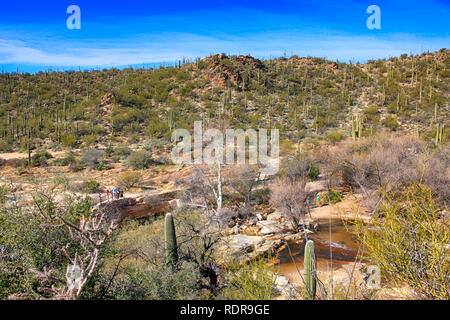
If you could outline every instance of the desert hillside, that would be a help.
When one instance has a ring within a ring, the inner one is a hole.
[[[427,139],[434,139],[438,127],[448,127],[449,111],[449,50],[444,50],[413,56],[404,55],[386,60],[369,61],[365,63],[349,63],[309,57],[301,58],[296,56],[262,61],[248,56],[216,55],[194,61],[181,61],[174,67],[161,67],[156,69],[138,68],[64,72],[41,72],[37,74],[0,74],[0,152],[25,151],[38,149],[85,148],[101,145],[106,146],[119,140],[129,144],[152,138],[167,144],[173,130],[177,128],[192,129],[195,120],[203,120],[209,127],[276,128],[281,130],[281,138],[293,141],[301,139],[334,139],[351,134],[351,119],[358,117],[362,122],[362,135],[370,135],[382,129],[407,131],[419,134]]]
[[[0,84],[0,299],[236,299],[241,300],[300,299],[449,299],[449,253],[450,241],[448,203],[450,199],[449,120],[450,50],[443,50],[361,63],[347,63],[311,57],[295,57],[259,60],[249,56],[215,55],[193,61],[180,61],[175,66],[62,72],[41,72],[37,74],[1,73]],[[279,172],[264,176],[257,165],[241,164],[190,165],[173,163],[170,154],[174,144],[170,139],[175,129],[193,130],[195,121],[202,121],[204,128],[280,129]],[[375,287],[368,285],[368,269],[376,266],[381,274]]]

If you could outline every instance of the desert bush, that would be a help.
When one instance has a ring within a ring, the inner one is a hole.
[[[253,197],[258,203],[263,204],[268,204],[270,200],[270,188],[268,187],[264,187],[258,189],[253,192]]]
[[[61,186],[65,189],[68,189],[70,185],[70,179],[67,177],[63,175],[56,175],[52,180],[53,187],[54,186]]]
[[[377,106],[370,106],[363,111],[364,116],[364,120],[365,122],[374,123],[378,121],[379,115],[379,110]]]
[[[84,152],[80,160],[90,168],[94,168],[97,164],[104,160],[104,156],[105,152],[101,150],[95,149],[91,149],[84,151]]]
[[[308,178],[312,180],[317,180],[320,174],[320,171],[318,167],[313,164],[311,166],[308,174]]]
[[[329,143],[334,145],[342,140],[344,136],[343,135],[341,132],[335,131],[337,132],[333,132],[329,133],[325,136],[325,140],[329,142]]]
[[[324,197],[325,201],[332,204],[335,204],[341,201],[342,197],[342,195],[338,192],[334,190],[330,189],[331,190],[328,190]]]
[[[159,151],[164,149],[167,145],[167,143],[162,140],[158,139],[149,139],[144,142],[144,149],[147,151],[151,152],[155,150]]]
[[[76,162],[75,156],[70,154],[63,158],[59,158],[54,160],[53,163],[53,165],[60,166],[67,166],[75,162]]]
[[[120,159],[125,159],[130,155],[131,151],[129,147],[125,145],[118,145],[114,150],[114,155],[120,157]]]
[[[85,147],[89,147],[96,142],[96,136],[93,134],[89,134],[91,135],[86,135],[82,137],[82,141],[83,141]]]
[[[71,148],[75,147],[75,146],[77,143],[77,139],[75,135],[73,134],[65,134],[61,136],[61,143],[64,147]]]
[[[0,257],[0,299],[5,299],[14,294],[25,294],[33,298],[51,298],[65,286],[65,272],[70,261],[66,255],[77,251],[79,255],[84,257],[84,251],[80,244],[80,238],[77,231],[71,234],[69,229],[56,217],[64,217],[64,221],[77,222],[81,218],[89,215],[90,206],[87,200],[79,198],[73,198],[63,203],[56,203],[52,201],[53,194],[32,193],[33,201],[25,206],[20,205],[13,208],[0,207],[0,248],[4,249]],[[46,270],[52,275],[48,278],[44,278]]]
[[[341,177],[344,184],[352,187],[362,192],[365,197],[367,206],[374,210],[379,202],[379,189],[387,185],[406,186],[411,182],[422,182],[434,190],[437,197],[445,201],[450,200],[450,192],[446,186],[450,183],[448,175],[442,174],[448,170],[449,162],[448,156],[444,153],[440,153],[430,150],[422,139],[412,135],[399,135],[385,133],[362,139],[356,142],[344,142],[330,149],[330,169]]]
[[[392,131],[396,131],[399,125],[398,121],[397,120],[394,116],[389,116],[382,120],[382,124],[386,127],[392,130]]]
[[[31,157],[31,165],[35,167],[42,166],[46,166],[47,164],[47,160],[54,157],[51,154],[46,151],[42,151],[35,154]]]
[[[227,276],[227,286],[224,290],[223,295],[226,300],[270,300],[275,298],[277,294],[275,287],[276,274],[273,271],[273,267],[268,267],[268,262],[264,259],[258,259],[242,265],[236,265],[229,268]]]
[[[198,267],[191,263],[184,264],[182,268],[176,270],[159,262],[158,265],[153,267],[134,265],[129,265],[125,267],[117,277],[109,289],[106,298],[110,299],[127,300],[171,300],[198,299],[199,293],[199,287],[198,280],[200,277]],[[109,279],[104,280],[106,283]]]
[[[307,193],[305,189],[307,178],[295,179],[290,179],[286,177],[281,178],[277,178],[271,191],[270,200],[271,205],[279,209],[284,216],[290,221],[291,227],[293,230],[298,232],[299,228],[299,224],[303,217],[307,212],[307,207],[306,203]]]
[[[4,204],[7,198],[7,196],[9,193],[10,189],[7,185],[3,184],[1,185],[0,186],[0,204]]]
[[[293,180],[305,178],[309,178],[312,180],[316,180],[319,176],[320,172],[318,167],[314,163],[312,159],[306,154],[300,154],[293,157],[290,157],[286,163],[282,166],[281,173],[286,176]]]
[[[81,161],[74,161],[69,164],[69,170],[73,172],[77,172],[81,171],[85,169],[85,164]]]
[[[131,188],[136,186],[142,182],[142,176],[139,172],[135,171],[128,171],[120,173],[116,179],[117,186],[122,189],[127,190]]]
[[[94,180],[87,180],[85,184],[84,191],[88,192],[89,193],[94,193],[99,191],[100,185],[101,184]]]
[[[127,161],[127,165],[133,169],[135,170],[140,169],[145,169],[150,167],[153,163],[153,161],[149,152],[145,151],[134,151],[128,156]]]
[[[11,152],[12,150],[12,145],[6,141],[4,140],[0,140],[0,152]]]
[[[95,170],[101,171],[108,170],[109,167],[108,166],[107,162],[104,160],[101,161],[95,165]]]
[[[134,133],[131,133],[128,137],[128,143],[133,144],[139,142],[139,138],[138,134]]]
[[[449,283],[450,269],[446,255],[447,246],[450,240],[450,233],[447,216],[441,213],[430,188],[421,184],[413,183],[405,189],[401,188],[383,192],[382,203],[379,214],[375,215],[370,226],[366,226],[361,222],[356,222],[356,235],[368,252],[369,259],[379,267],[382,275],[390,282],[400,287],[404,282],[416,293],[416,298],[439,299],[449,300],[450,296],[450,287]]]
[[[250,202],[252,195],[253,189],[257,183],[260,173],[258,169],[248,165],[240,165],[231,169],[228,174],[228,179],[229,183],[234,190],[243,198],[246,204]]]

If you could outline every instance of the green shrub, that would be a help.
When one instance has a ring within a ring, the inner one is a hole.
[[[199,279],[201,279],[199,267],[192,263],[184,263],[182,268],[175,270],[171,267],[159,264],[155,266],[151,267],[147,265],[129,265],[125,267],[112,284],[109,291],[107,298],[111,299],[130,300],[168,300],[191,299],[199,299],[200,293]],[[109,283],[109,278],[104,278],[105,286]]]
[[[167,143],[162,140],[158,139],[149,139],[144,142],[144,148],[145,150],[150,152],[154,150],[163,150]]]
[[[58,166],[67,166],[75,162],[76,160],[74,156],[72,155],[68,155],[67,157],[55,159],[53,162],[53,165]]]
[[[397,120],[394,116],[389,116],[382,120],[382,124],[388,128],[389,128],[394,131],[396,131],[399,125],[398,121]]]
[[[6,185],[2,184],[1,186],[0,184],[0,204],[4,204],[5,200],[6,202],[6,197],[9,193],[10,188]]]
[[[146,151],[136,151],[131,153],[127,159],[127,165],[131,167],[131,168],[135,170],[140,169],[145,169],[150,167],[154,162],[151,157],[150,153]]]
[[[267,204],[269,203],[270,195],[270,189],[269,187],[265,187],[263,188],[258,189],[254,191],[253,192],[253,198],[257,200],[259,202],[263,204]]]
[[[333,204],[335,204],[341,201],[342,197],[342,195],[338,192],[331,189],[325,194],[325,196],[324,197],[326,202]]]
[[[85,135],[82,139],[83,142],[86,147],[88,147],[95,143],[96,142],[96,138],[95,135],[91,134],[93,135]]]
[[[129,135],[128,139],[128,143],[133,144],[139,142],[139,136],[135,133],[133,133]]]
[[[319,177],[320,173],[320,172],[319,168],[312,164],[311,165],[310,169],[308,175],[308,176],[311,180],[315,180]]]
[[[100,183],[94,180],[90,180],[86,182],[84,189],[87,192],[91,193],[95,193],[95,192],[99,191]]]
[[[384,279],[393,286],[404,287],[405,283],[414,293],[414,298],[450,300],[449,280],[450,272],[448,257],[448,244],[450,240],[448,217],[443,212],[433,195],[433,191],[429,187],[412,182],[408,187],[402,188],[398,186],[390,187],[390,192],[382,191],[382,198],[380,212],[374,215],[370,225],[364,224],[361,220],[355,219],[355,233],[358,239],[364,247],[371,262],[378,266]]]
[[[124,172],[120,173],[116,179],[117,186],[122,189],[127,190],[138,185],[142,181],[142,177],[141,173],[134,171],[126,171],[128,172]]]
[[[238,265],[230,267],[227,281],[228,285],[223,293],[225,300],[269,300],[275,298],[276,294],[274,287],[275,285],[276,276],[271,267],[268,266],[267,262],[263,259],[258,259],[243,265]]]
[[[114,155],[114,148],[112,146],[108,146],[105,150],[105,153],[107,157],[110,157]]]
[[[81,171],[85,169],[85,164],[83,162],[79,161],[76,161],[69,164],[69,170],[71,170],[73,172],[77,172]]]
[[[130,155],[131,151],[129,147],[125,145],[120,145],[114,149],[114,155],[120,157],[120,159],[124,159],[128,156]]]
[[[65,134],[61,136],[61,143],[64,147],[71,148],[75,147],[75,146],[77,143],[77,139],[75,135],[73,134]]]
[[[54,194],[33,193],[33,200],[24,205],[20,204],[11,209],[0,205],[0,248],[7,248],[1,254],[0,263],[1,267],[0,278],[0,299],[5,299],[12,294],[28,294],[35,298],[50,298],[52,294],[50,289],[52,285],[57,286],[57,282],[49,284],[45,281],[39,282],[31,269],[42,270],[53,270],[59,274],[65,274],[69,260],[63,248],[71,255],[75,252],[83,253],[78,234],[71,234],[69,229],[55,217],[56,213],[62,216],[69,221],[74,222],[79,221],[80,217],[88,215],[90,211],[89,202],[84,199],[74,197],[64,204],[53,202]],[[41,288],[46,285],[46,289]]]
[[[6,141],[2,140],[0,140],[0,152],[11,152],[12,150],[12,145]]]
[[[56,175],[52,180],[52,184],[55,186],[63,186],[64,189],[68,189],[68,188],[70,184],[70,179],[67,177],[63,175]]]
[[[48,165],[47,164],[47,160],[54,157],[51,154],[46,151],[42,151],[35,154],[31,157],[31,165],[35,167]]]
[[[108,170],[108,166],[106,161],[104,160],[101,161],[95,165],[95,170],[101,171]]]
[[[343,139],[343,134],[340,132],[333,132],[329,133],[325,136],[325,140],[329,142],[329,143],[334,145],[335,144],[339,142]]]

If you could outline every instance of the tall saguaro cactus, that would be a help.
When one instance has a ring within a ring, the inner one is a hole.
[[[438,122],[436,130],[435,143],[438,144],[443,143],[441,142],[445,141],[445,125],[443,125],[441,126]]]
[[[165,231],[166,261],[169,265],[175,266],[177,262],[178,258],[177,245],[175,227],[174,223],[173,216],[171,213],[167,213],[165,217]]]
[[[352,115],[351,126],[352,124],[352,136],[353,140],[356,140],[361,137],[362,133],[362,121],[358,114],[356,117]]]
[[[316,295],[316,286],[317,282],[316,267],[316,258],[314,250],[314,242],[311,240],[307,240],[304,251],[304,277],[306,292],[307,297],[310,299],[314,299]]]

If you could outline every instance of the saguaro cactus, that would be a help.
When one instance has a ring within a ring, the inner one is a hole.
[[[314,250],[314,242],[311,240],[307,240],[304,251],[304,276],[306,296],[310,299],[314,299],[316,295],[316,285],[317,281],[316,268],[316,258]]]
[[[27,143],[28,160],[28,166],[31,166],[31,151],[30,142]]]
[[[174,266],[176,265],[178,258],[177,245],[175,227],[174,223],[173,216],[171,213],[167,213],[165,217],[165,234],[166,256],[166,262],[171,265]]]
[[[356,140],[361,137],[362,131],[362,121],[358,114],[355,118],[352,114],[352,119],[351,123],[352,127],[352,136],[353,140]]]
[[[436,144],[438,144],[442,143],[445,139],[445,125],[440,126],[439,122],[437,125],[436,132],[435,140]]]

